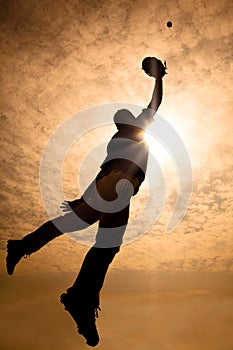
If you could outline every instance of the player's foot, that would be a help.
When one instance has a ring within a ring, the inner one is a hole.
[[[79,300],[75,298],[67,293],[63,293],[60,298],[61,302],[65,308],[70,314],[74,320],[77,326],[79,334],[84,336],[86,340],[87,345],[94,347],[99,343],[99,337],[95,322],[95,321],[98,316],[98,311],[99,307],[95,307],[85,301]]]
[[[15,267],[17,264],[25,254],[23,249],[23,245],[21,240],[8,240],[7,245],[7,250],[6,265],[8,274],[11,275],[13,274]]]

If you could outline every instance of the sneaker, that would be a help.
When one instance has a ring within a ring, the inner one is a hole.
[[[95,307],[85,302],[81,303],[75,298],[67,293],[61,295],[60,299],[65,308],[70,314],[74,320],[76,324],[78,329],[78,333],[83,336],[86,340],[87,345],[94,347],[99,343],[99,337],[97,329],[95,323],[95,321],[98,316],[98,309],[100,310],[99,306]]]
[[[8,274],[11,275],[13,274],[15,267],[17,264],[25,254],[24,253],[21,240],[8,240],[7,245],[7,250],[6,265]]]

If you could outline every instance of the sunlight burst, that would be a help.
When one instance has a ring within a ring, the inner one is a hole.
[[[168,161],[169,157],[168,151],[166,149],[160,141],[154,136],[150,133],[146,131],[145,130],[144,138],[149,147],[149,150],[153,157],[154,156],[156,158],[159,163],[163,163],[160,165],[163,165]]]

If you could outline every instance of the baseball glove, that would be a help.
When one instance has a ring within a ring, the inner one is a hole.
[[[142,68],[146,74],[153,77],[157,79],[161,79],[166,73],[167,66],[166,65],[166,60],[163,65],[162,61],[154,57],[145,57],[142,62]]]

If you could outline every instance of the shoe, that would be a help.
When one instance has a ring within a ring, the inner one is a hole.
[[[21,240],[8,240],[7,245],[7,250],[6,265],[8,274],[11,275],[13,274],[15,267],[17,264],[25,254],[23,250],[23,245]]]
[[[82,303],[73,296],[72,296],[67,293],[63,293],[60,298],[61,303],[63,304],[65,308],[70,314],[74,320],[76,324],[78,329],[78,333],[83,336],[86,340],[87,345],[94,347],[99,343],[99,337],[97,329],[95,323],[95,321],[98,316],[98,309],[100,310],[99,306],[96,307],[83,301]]]

